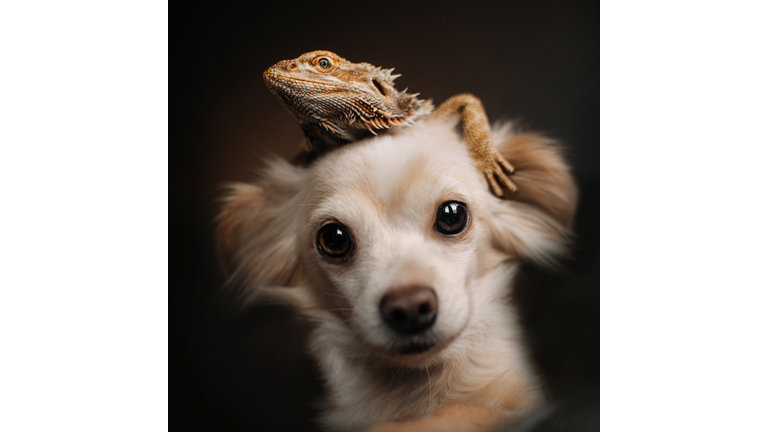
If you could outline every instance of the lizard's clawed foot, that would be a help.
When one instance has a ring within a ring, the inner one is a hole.
[[[513,192],[517,192],[518,188],[509,177],[516,170],[498,151],[493,143],[491,127],[481,101],[476,97],[470,94],[460,94],[450,98],[439,106],[433,113],[433,117],[437,119],[444,119],[449,118],[456,113],[459,113],[465,139],[468,145],[469,151],[476,163],[478,168],[485,178],[488,185],[495,196],[503,198],[504,194],[498,180],[505,187]]]
[[[497,179],[508,189],[513,192],[517,192],[518,188],[508,176],[514,173],[515,169],[494,147],[491,154],[486,154],[484,158],[478,161],[479,169],[483,174],[492,192],[498,197],[504,197],[502,189],[497,181]]]

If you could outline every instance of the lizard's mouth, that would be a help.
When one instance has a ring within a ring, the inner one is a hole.
[[[299,78],[289,72],[286,72],[275,66],[273,66],[265,71],[263,74],[264,81],[270,89],[278,87],[302,89],[306,91],[320,87],[329,89],[329,90],[334,88],[333,84],[325,82],[303,78]]]

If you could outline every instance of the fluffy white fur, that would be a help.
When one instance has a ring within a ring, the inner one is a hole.
[[[550,265],[564,251],[576,201],[576,189],[561,156],[551,141],[536,134],[515,134],[509,125],[494,129],[494,138],[503,154],[518,168],[513,178],[521,191],[504,201],[491,195],[454,124],[424,121],[398,132],[341,147],[303,169],[281,160],[272,160],[256,184],[233,184],[219,219],[219,246],[233,279],[257,300],[291,305],[308,317],[313,325],[309,349],[319,364],[328,388],[321,425],[328,430],[350,430],[378,422],[418,419],[450,403],[504,410],[527,410],[542,403],[542,392],[527,360],[510,295],[519,260],[523,258]],[[419,355],[399,355],[396,348],[405,342],[384,325],[378,309],[382,296],[393,286],[424,285],[436,291],[440,310],[433,328],[427,334],[409,338],[436,344]],[[356,248],[349,260],[336,262],[317,252],[317,230],[330,219],[345,224],[352,234]],[[437,209],[443,202],[456,200],[468,205],[470,224],[460,235],[447,238],[433,230]]]

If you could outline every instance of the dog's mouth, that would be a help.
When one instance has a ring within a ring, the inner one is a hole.
[[[433,357],[449,345],[450,345],[457,335],[446,337],[442,335],[429,332],[430,333],[406,338],[396,338],[383,346],[379,346],[378,351],[388,357],[409,362],[425,360]]]
[[[388,341],[383,343],[372,343],[364,337],[361,338],[369,347],[374,349],[378,354],[393,360],[405,360],[409,362],[416,361],[424,356],[431,357],[440,351],[451,342],[453,338],[445,338],[430,332],[429,333],[405,337],[400,336],[390,337]]]
[[[399,354],[408,356],[411,355],[417,355],[428,351],[436,345],[436,343],[414,343],[398,347],[395,351]]]

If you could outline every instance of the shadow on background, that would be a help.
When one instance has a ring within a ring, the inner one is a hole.
[[[581,191],[574,256],[565,274],[552,274],[528,267],[516,292],[536,362],[555,400],[596,400],[599,371],[599,8],[598,2],[466,2],[408,5],[395,3],[279,2],[232,6],[187,1],[170,3],[170,221],[169,337],[171,425],[189,430],[311,430],[312,400],[320,391],[313,364],[302,351],[303,329],[288,311],[278,308],[258,308],[234,317],[228,299],[218,291],[225,280],[214,249],[214,221],[221,186],[231,181],[250,181],[266,156],[292,157],[301,144],[302,135],[297,122],[264,86],[261,73],[275,62],[318,49],[329,49],[349,60],[396,68],[398,88],[417,92],[438,104],[454,94],[470,92],[482,99],[491,120],[518,119],[529,129],[544,131],[564,142]]]

